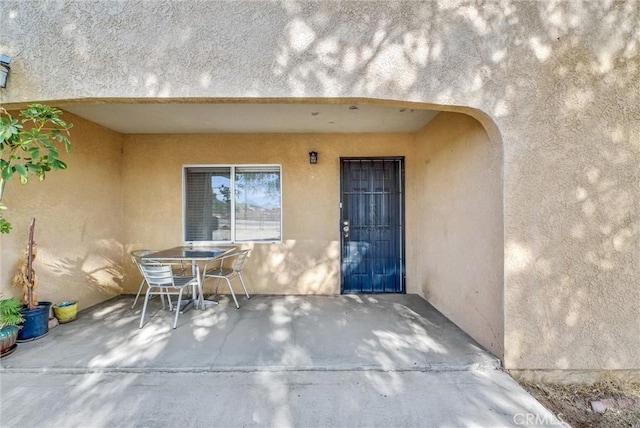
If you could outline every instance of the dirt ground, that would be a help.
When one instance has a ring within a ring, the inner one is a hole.
[[[606,376],[598,381],[590,384],[569,384],[534,381],[517,380],[526,390],[564,422],[574,428],[584,428],[588,427],[599,428],[640,428],[640,379],[621,379],[611,376]],[[610,407],[602,413],[595,412],[592,407],[592,403],[597,401]]]

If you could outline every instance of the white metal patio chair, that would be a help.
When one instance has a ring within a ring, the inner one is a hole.
[[[139,328],[143,327],[149,297],[153,295],[178,295],[177,303],[172,307],[175,312],[173,327],[175,329],[177,325],[178,316],[181,311],[181,307],[184,289],[191,286],[192,299],[200,298],[201,292],[200,272],[197,266],[192,271],[194,275],[176,275],[174,271],[174,264],[170,263],[148,263],[142,262],[140,266],[141,271],[146,281],[148,286],[145,297]],[[186,264],[182,262],[179,266],[183,269]]]
[[[130,252],[130,254],[134,263],[140,272],[142,276],[142,280],[140,284],[135,298],[131,308],[134,309],[137,302],[147,280],[143,276],[140,265],[144,262],[143,257],[147,255],[158,251],[157,250],[141,249],[139,250],[135,250]],[[180,265],[176,264],[173,268],[175,272],[180,272],[181,275],[184,275],[185,269],[184,263],[180,263]],[[172,310],[172,301],[168,295],[164,295],[166,298],[169,310]],[[161,296],[163,308],[164,310],[165,306],[164,298]]]
[[[130,309],[134,309],[137,302],[146,282],[146,280],[140,266],[143,261],[141,258],[149,254],[156,252],[156,250],[142,249],[138,250],[130,251],[130,255],[134,263],[142,276],[142,280],[139,286],[136,296],[132,305]],[[169,298],[167,296],[167,300],[169,300],[169,306],[171,310],[171,303]],[[164,300],[162,300],[164,309]]]
[[[241,272],[248,257],[251,250],[242,250],[227,254],[220,258],[215,260],[216,266],[211,268],[205,267],[205,268],[202,280],[204,282],[208,278],[213,278],[217,279],[215,293],[217,294],[220,282],[220,280],[225,280],[228,286],[236,306],[238,308],[240,307],[232,286],[231,282],[235,277],[239,278],[241,284],[247,298],[248,300],[250,297],[242,277]]]

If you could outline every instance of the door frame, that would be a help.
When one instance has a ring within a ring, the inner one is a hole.
[[[340,283],[340,294],[386,294],[384,293],[364,293],[366,292],[357,293],[349,292],[345,293],[344,288],[344,260],[344,236],[342,231],[343,213],[343,197],[344,193],[343,172],[343,161],[372,160],[385,160],[400,161],[399,181],[400,179],[399,188],[401,193],[400,202],[400,211],[399,216],[401,223],[401,229],[399,235],[400,258],[401,280],[401,291],[394,294],[406,294],[406,214],[405,169],[405,156],[349,156],[349,157],[339,157],[339,221],[338,221],[340,240],[340,265],[339,269]],[[389,295],[395,293],[385,293]]]

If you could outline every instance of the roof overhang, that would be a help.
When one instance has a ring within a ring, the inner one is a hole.
[[[125,134],[264,133],[396,133],[415,132],[421,129],[439,113],[440,111],[407,107],[394,107],[356,103],[341,104],[331,103],[211,103],[103,103],[71,104],[60,108],[110,129]]]

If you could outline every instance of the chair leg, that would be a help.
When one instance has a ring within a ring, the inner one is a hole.
[[[240,273],[238,273],[238,276],[241,282],[242,286],[243,289],[248,300],[249,298],[250,300],[250,296],[245,286],[245,284],[242,277]]]
[[[175,311],[176,313],[174,318],[173,329],[176,329],[177,325],[177,322],[180,311],[181,300],[183,291],[183,288],[181,288],[178,295],[178,299],[176,309]]]
[[[160,297],[162,300],[163,305],[163,309],[165,308],[164,303],[164,299],[166,298],[169,311],[173,311],[173,303],[171,300],[171,295],[168,289],[167,288],[163,288],[161,289],[162,293]]]
[[[225,277],[224,279],[225,279],[227,283],[232,296],[236,306],[239,310],[240,307],[238,303],[237,299],[234,292],[229,279]]]
[[[131,309],[135,309],[134,308],[140,295],[145,282],[145,280],[143,279],[140,285],[136,296],[132,305]]]
[[[205,310],[206,309],[204,301],[203,282],[203,280],[199,280],[197,285],[198,291],[198,301],[201,310]]]
[[[194,303],[194,307],[195,309],[199,309],[200,308],[200,304],[199,287],[197,284],[192,284],[191,287],[191,298]]]
[[[214,296],[215,294],[217,297],[218,292],[221,279],[222,278],[218,277],[216,279],[216,287],[214,292]]]
[[[151,288],[148,288],[146,294],[145,293],[145,298],[143,306],[139,328],[141,329],[143,327],[144,323],[144,319],[150,294]]]
[[[172,310],[172,305],[169,294],[163,294],[159,297],[161,298],[163,310],[165,309],[165,297],[170,311]],[[145,283],[145,280],[143,280],[140,285],[137,293],[133,303],[130,309],[134,309],[136,305],[142,290]]]

